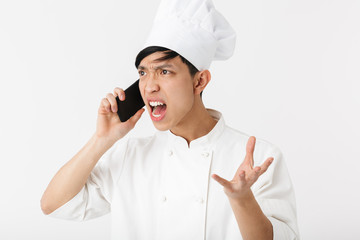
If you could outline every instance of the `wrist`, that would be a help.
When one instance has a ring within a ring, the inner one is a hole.
[[[232,206],[234,206],[242,208],[247,208],[253,205],[254,205],[254,201],[256,204],[256,200],[251,190],[249,190],[245,195],[244,193],[241,197],[235,198],[229,198],[229,201]]]
[[[95,132],[91,138],[90,140],[94,147],[98,149],[99,151],[104,153],[105,152],[117,141],[115,141],[107,137],[102,137],[98,136]]]

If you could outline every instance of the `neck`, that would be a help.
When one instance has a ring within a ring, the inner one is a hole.
[[[194,104],[190,112],[173,128],[169,130],[175,135],[183,137],[187,142],[189,146],[190,142],[209,133],[213,129],[217,122],[208,112],[203,104],[201,99],[199,98],[195,100]]]

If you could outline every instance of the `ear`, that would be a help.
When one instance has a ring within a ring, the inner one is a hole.
[[[211,79],[211,75],[209,71],[210,70],[202,70],[204,71],[200,71],[195,75],[194,88],[194,93],[200,95],[200,94],[205,88],[210,81]]]

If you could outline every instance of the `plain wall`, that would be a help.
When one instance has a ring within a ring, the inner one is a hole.
[[[278,145],[285,157],[295,190],[297,199],[298,221],[302,239],[316,240],[321,239],[357,239],[360,234],[359,221],[360,113],[360,0],[305,0],[301,1],[269,0],[250,1],[214,0],[216,6],[226,17],[237,33],[237,45],[233,57],[223,62],[213,62],[211,67],[212,79],[203,96],[205,106],[222,111],[227,125]],[[40,197],[56,171],[80,150],[94,132],[98,107],[102,98],[116,87],[127,88],[138,76],[134,64],[135,56],[142,47],[149,32],[159,1],[134,0],[130,1],[50,1],[0,0],[0,154],[0,239],[75,240],[110,239],[110,217],[106,216],[86,222],[80,223],[54,219],[43,215],[40,209]],[[146,111],[135,129],[131,132],[131,136],[147,136],[156,131]]]

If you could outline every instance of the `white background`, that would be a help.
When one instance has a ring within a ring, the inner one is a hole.
[[[210,69],[213,77],[203,96],[205,106],[222,111],[227,124],[239,130],[274,143],[283,151],[296,193],[299,225],[302,239],[316,240],[321,239],[359,239],[360,165],[360,93],[360,0],[304,0],[300,1],[270,0],[213,0],[216,6],[226,17],[237,32],[237,46],[233,57],[226,62],[214,62]],[[0,7],[0,150],[0,239],[70,239],[110,239],[109,216],[81,223],[53,219],[42,214],[39,202],[42,194],[53,175],[67,161],[85,144],[95,130],[97,111],[101,99],[118,86],[125,88],[138,78],[134,63],[135,56],[141,48],[149,31],[159,0],[105,1],[0,0]],[[147,136],[155,131],[147,111],[133,132],[132,136]]]

